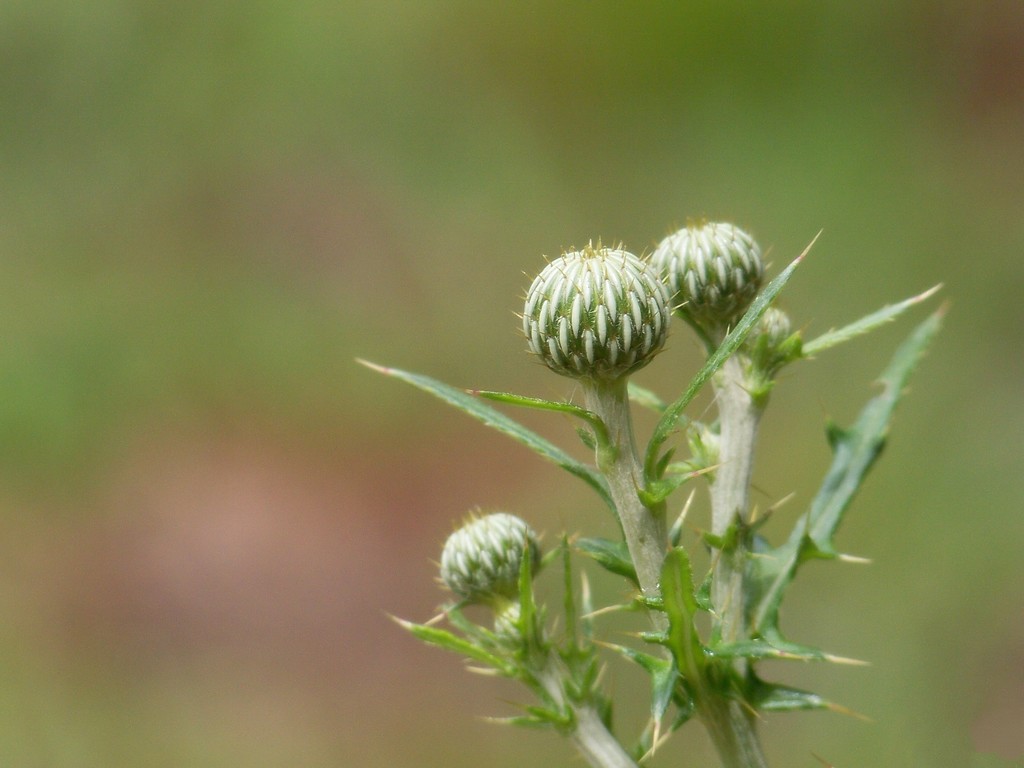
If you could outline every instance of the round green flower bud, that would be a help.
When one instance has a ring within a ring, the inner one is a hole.
[[[646,365],[663,346],[671,318],[668,292],[659,275],[647,262],[624,250],[588,245],[584,250],[568,252],[548,264],[535,279],[527,293],[522,327],[531,351],[556,372],[570,377],[615,380]]]
[[[759,247],[749,234],[729,223],[706,223],[699,226],[686,227],[663,239],[651,256],[651,262],[665,277],[682,312],[703,326],[727,325],[743,313],[755,297],[761,285],[764,270]]]
[[[476,602],[491,602],[498,598],[515,599],[519,592],[518,583],[524,552],[528,546],[533,564],[539,562],[539,546],[534,532],[524,521],[514,515],[499,512],[473,519],[449,536],[443,548],[440,570],[441,578],[451,591],[463,598]]]

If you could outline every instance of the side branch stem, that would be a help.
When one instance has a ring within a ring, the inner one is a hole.
[[[580,753],[593,768],[637,768],[637,764],[628,754],[617,739],[608,729],[598,713],[593,706],[570,701],[565,692],[562,683],[563,676],[559,663],[554,657],[549,655],[542,669],[538,670],[536,679],[550,698],[560,706],[572,709],[573,725],[569,736]]]

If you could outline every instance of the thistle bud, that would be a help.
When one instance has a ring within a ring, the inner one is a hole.
[[[524,521],[514,515],[500,512],[473,519],[449,536],[443,548],[440,570],[441,578],[451,591],[461,597],[474,602],[491,602],[516,599],[519,591],[518,581],[524,553],[528,548],[533,565],[539,561],[539,546],[534,532]]]
[[[664,276],[673,294],[673,301],[681,306],[680,311],[697,323],[707,327],[728,325],[742,315],[757,294],[763,277],[763,266],[760,249],[748,233],[728,223],[706,223],[700,226],[686,227],[663,239],[651,256],[651,262]]]
[[[659,275],[649,264],[625,250],[589,245],[580,251],[571,251],[550,262],[535,279],[527,293],[522,327],[531,351],[539,356],[556,373],[576,378],[615,380],[646,365],[663,346],[671,317],[668,292]]]
[[[522,634],[520,630],[521,614],[520,604],[516,602],[509,602],[497,610],[494,616],[494,632],[501,639],[515,643],[519,643],[522,639]]]
[[[778,368],[801,356],[802,342],[800,335],[792,333],[791,322],[787,314],[781,310],[771,306],[766,310],[745,341],[744,345],[753,363],[763,376],[770,378]]]
[[[775,307],[769,307],[764,313],[748,338],[748,343],[754,345],[763,344],[773,350],[778,348],[791,334],[791,321],[785,312]]]
[[[686,430],[693,463],[695,469],[707,470],[718,465],[720,461],[721,441],[718,429],[697,421],[692,421]]]

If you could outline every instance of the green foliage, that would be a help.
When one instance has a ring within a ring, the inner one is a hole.
[[[603,568],[612,573],[629,579],[635,586],[639,586],[635,569],[624,541],[613,541],[598,537],[580,538],[575,541],[575,547],[584,554],[590,557]]]
[[[527,408],[565,413],[581,419],[587,423],[593,431],[595,445],[608,445],[609,440],[606,427],[599,417],[587,410],[568,402],[559,402],[508,393],[479,390],[469,390],[470,394],[494,401]]]
[[[551,461],[582,480],[595,490],[613,511],[614,506],[608,493],[606,481],[593,467],[582,464],[542,437],[482,402],[479,398],[424,375],[381,366],[365,361],[359,361],[369,368],[383,374],[406,382],[441,399],[491,427],[509,436],[530,448],[547,460]]]
[[[810,357],[875,329],[894,320],[907,309],[925,300],[937,292],[942,286],[936,286],[920,294],[893,305],[887,306],[839,329],[832,330],[802,345],[802,356]]]
[[[514,676],[515,668],[506,660],[484,648],[484,643],[480,642],[484,635],[478,635],[475,642],[458,636],[449,631],[425,625],[412,623],[402,620],[397,620],[400,625],[421,640],[427,643],[462,655],[473,661],[480,663],[492,668],[506,676]]]
[[[632,380],[628,382],[628,394],[631,401],[635,404],[648,409],[658,414],[663,413],[667,405],[659,396],[652,391],[637,384]]]
[[[827,709],[838,712],[849,713],[845,709],[834,704],[821,696],[795,688],[777,684],[769,683],[753,677],[747,691],[749,704],[762,711],[783,712],[822,709]]]
[[[662,575],[662,597],[669,625],[666,643],[683,677],[694,683],[700,680],[706,663],[705,652],[698,634],[695,621],[700,608],[694,591],[690,561],[685,549],[677,547],[669,551],[665,559]]]
[[[834,457],[823,483],[806,514],[799,519],[787,542],[772,550],[761,552],[750,560],[748,576],[750,595],[750,624],[755,632],[777,640],[778,609],[785,589],[802,563],[813,558],[832,558],[836,556],[833,537],[850,502],[884,447],[892,415],[910,375],[923,352],[939,329],[942,313],[935,313],[922,323],[899,349],[879,379],[884,391],[869,402],[851,428],[843,429],[831,425],[827,433]]]

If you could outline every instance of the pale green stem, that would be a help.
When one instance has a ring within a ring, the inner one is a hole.
[[[634,438],[626,377],[613,382],[591,381],[582,382],[586,407],[601,419],[607,429],[607,445],[598,445],[596,453],[598,467],[607,480],[642,594],[647,597],[660,596],[660,577],[668,545],[664,502],[651,509],[642,503],[638,494],[644,485],[644,477]],[[605,727],[597,713],[591,708],[576,712],[576,729],[573,736],[579,750],[593,766],[636,766]],[[656,611],[649,614],[655,627],[664,632],[668,627],[667,615]]]
[[[747,714],[739,702],[717,696],[714,700],[698,704],[701,718],[718,753],[724,768],[767,768],[767,763],[751,716]]]
[[[563,675],[559,663],[553,656],[549,656],[543,668],[537,672],[537,680],[551,698],[560,706],[571,708],[573,715],[573,725],[570,737],[579,752],[593,768],[638,768],[636,763],[609,730],[594,707],[571,702],[566,695],[562,683]]]
[[[712,511],[712,533],[722,537],[733,524],[743,526],[749,523],[751,483],[755,443],[762,410],[753,400],[745,385],[745,367],[748,361],[736,354],[726,360],[713,382],[720,424],[719,461],[710,490]],[[732,552],[721,551],[715,564],[712,587],[712,600],[723,642],[734,642],[744,638],[746,631],[743,580],[746,540],[740,535]]]
[[[583,757],[595,768],[637,768],[637,764],[625,751],[619,742],[607,729],[597,712],[591,706],[576,710],[576,729],[572,736],[572,740]]]
[[[616,507],[628,549],[636,571],[641,591],[644,596],[654,597],[660,594],[660,576],[668,545],[664,503],[648,509],[640,500],[639,491],[644,485],[643,470],[637,453],[632,426],[626,378],[613,381],[583,381],[582,385],[587,408],[601,418],[607,428],[609,445],[597,447],[597,465],[608,481],[611,495]],[[657,614],[659,624],[664,614]]]
[[[720,426],[719,461],[711,487],[712,533],[723,537],[734,523],[740,528],[733,549],[720,551],[714,566],[712,582],[712,601],[717,629],[723,642],[734,642],[747,638],[744,569],[747,556],[747,542],[744,528],[750,521],[750,492],[755,444],[762,408],[755,403],[745,385],[745,369],[750,362],[739,354],[727,359],[713,381]],[[697,703],[701,716],[725,768],[768,768],[756,731],[756,723],[740,702],[718,696]]]

